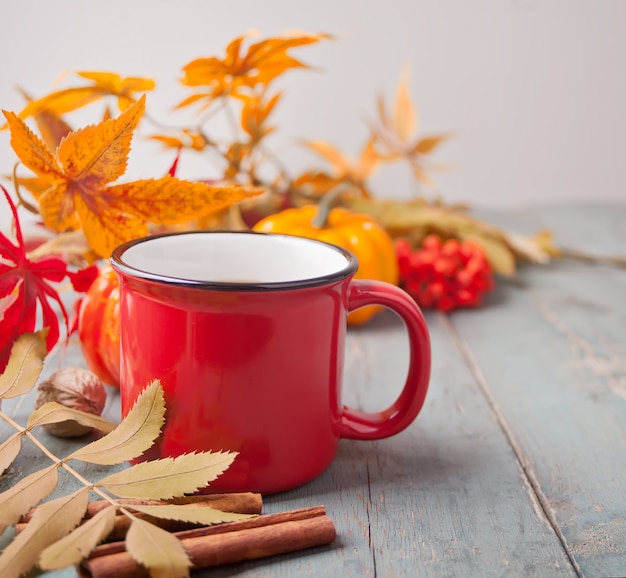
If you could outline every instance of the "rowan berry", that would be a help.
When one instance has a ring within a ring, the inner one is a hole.
[[[494,284],[492,270],[481,247],[475,243],[453,239],[443,240],[436,235],[429,235],[424,239],[420,248],[414,250],[406,239],[396,240],[396,251],[400,274],[400,284],[416,301],[423,308],[435,308],[446,311],[461,307],[475,307],[480,305],[483,294],[491,290]]]

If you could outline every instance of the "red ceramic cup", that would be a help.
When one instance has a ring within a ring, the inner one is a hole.
[[[209,487],[213,491],[274,493],[296,487],[321,474],[333,460],[340,438],[371,440],[391,436],[406,428],[418,416],[427,392],[430,370],[430,343],[426,323],[416,303],[400,289],[387,283],[352,279],[359,263],[351,253],[333,245],[299,237],[246,232],[197,232],[154,236],[127,243],[114,251],[111,262],[120,279],[122,413],[126,415],[143,388],[156,377],[162,381],[166,399],[166,420],[160,440],[143,458],[151,459],[195,451],[226,450],[240,452],[232,466]],[[410,343],[410,366],[404,387],[395,403],[379,412],[366,413],[342,405],[341,395],[347,313],[370,303],[393,309],[405,322]]]

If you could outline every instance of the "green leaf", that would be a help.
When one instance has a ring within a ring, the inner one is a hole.
[[[23,432],[17,432],[11,436],[0,445],[0,473],[4,472],[11,464],[17,456],[21,448],[21,440],[23,436]]]
[[[47,424],[59,423],[68,420],[72,420],[77,422],[84,426],[93,428],[105,433],[113,431],[118,426],[115,423],[93,414],[67,407],[57,402],[52,401],[44,404],[30,415],[28,421],[28,429]]]
[[[206,486],[220,475],[231,465],[237,454],[236,452],[220,452],[186,453],[175,458],[166,458],[140,463],[130,468],[106,477],[98,482],[96,486],[105,488],[118,497],[167,499],[189,493],[193,493]]]
[[[162,505],[133,505],[132,509],[157,518],[161,518],[205,525],[209,525],[246,519],[256,516],[253,514],[244,514],[225,512],[216,509],[209,506],[203,506],[198,504],[178,505],[173,505],[166,504]]]
[[[27,333],[20,336],[13,345],[8,363],[4,371],[0,376],[0,398],[7,399],[28,393],[35,385],[43,367],[43,361],[47,352],[45,341],[47,333],[46,329],[33,333]]]
[[[15,524],[23,514],[29,511],[29,509],[37,504],[53,491],[58,481],[58,465],[54,464],[48,468],[37,471],[22,479],[8,490],[0,494],[0,533],[8,526]]]
[[[112,506],[101,511],[92,518],[80,525],[69,534],[45,549],[41,554],[39,565],[43,570],[51,570],[63,568],[80,563],[112,530],[115,522],[116,514],[116,508]]]
[[[131,525],[126,537],[126,549],[134,560],[150,569],[151,578],[184,578],[188,576],[191,562],[181,542],[172,534],[150,523],[136,518]]]
[[[137,457],[152,446],[159,434],[164,421],[165,403],[163,391],[159,380],[154,380],[144,389],[127,415],[115,430],[100,439],[90,443],[71,454],[66,459],[75,459],[101,465],[110,465],[122,463]]]
[[[69,533],[82,519],[88,503],[88,488],[83,488],[69,495],[43,504],[37,508],[31,520],[23,531],[16,536],[0,555],[0,575],[4,578],[17,578],[32,568],[36,563],[42,550]]]

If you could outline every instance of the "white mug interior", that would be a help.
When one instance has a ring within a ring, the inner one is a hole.
[[[325,282],[335,277],[345,277],[357,270],[356,258],[346,250],[329,244],[296,236],[228,231],[204,231],[152,236],[122,245],[113,252],[112,261],[114,268],[132,276],[174,283],[211,284],[274,285]]]

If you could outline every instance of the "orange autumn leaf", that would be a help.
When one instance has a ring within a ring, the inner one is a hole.
[[[123,111],[137,101],[135,93],[153,90],[156,85],[151,78],[129,77],[123,77],[118,74],[109,72],[100,72],[82,71],[75,73],[80,77],[92,83],[86,85],[68,88],[52,92],[44,97],[30,101],[18,115],[20,119],[25,119],[43,111],[47,111],[55,115],[61,115],[85,106],[106,96],[112,96],[117,98],[119,110]]]
[[[267,120],[281,96],[280,92],[266,101],[260,96],[245,97],[244,102],[244,106],[242,110],[241,121],[242,128],[250,137],[250,144],[254,145],[260,142],[266,136],[276,129],[267,125]]]
[[[202,132],[188,129],[182,129],[179,136],[163,135],[158,134],[150,136],[151,139],[161,142],[164,145],[169,148],[180,149],[192,149],[196,151],[203,151],[210,142]]]
[[[91,248],[101,257],[108,257],[113,249],[122,243],[148,234],[148,223],[163,224],[183,223],[262,191],[236,186],[214,186],[199,182],[188,182],[169,176],[120,184],[112,184],[125,173],[132,137],[144,111],[146,97],[142,98],[116,118],[69,133],[53,153],[14,113],[4,112],[11,131],[11,145],[23,164],[37,175],[36,186],[31,189],[39,205],[39,212],[46,226],[54,230],[82,229]]]
[[[409,89],[409,79],[408,74],[406,70],[401,76],[397,89],[394,105],[391,111],[387,111],[383,98],[378,99],[378,116],[379,128],[374,130],[375,141],[378,146],[377,150],[380,160],[394,160],[403,159],[407,161],[417,179],[425,184],[430,184],[430,179],[426,170],[433,167],[427,164],[426,156],[431,153],[444,141],[449,138],[449,135],[434,135],[420,138],[416,136],[419,126],[419,119],[417,110],[412,101]]]
[[[190,87],[206,87],[206,90],[192,95],[178,104],[177,109],[201,102],[204,108],[217,98],[224,96],[238,97],[247,94],[246,89],[251,89],[258,85],[267,86],[277,77],[289,69],[298,68],[307,68],[309,67],[288,54],[289,50],[296,47],[315,43],[330,36],[323,34],[301,35],[267,39],[250,45],[247,50],[242,50],[243,43],[247,38],[246,34],[237,38],[230,42],[226,49],[225,58],[209,57],[195,59],[184,66],[181,84]]]
[[[379,156],[375,151],[373,141],[368,141],[362,151],[357,161],[353,162],[331,145],[323,141],[307,141],[306,146],[325,159],[332,167],[332,173],[328,173],[316,171],[308,171],[293,182],[296,187],[306,189],[317,196],[326,194],[338,186],[344,184],[351,185],[358,190],[361,196],[368,198],[372,196],[367,185],[367,180],[376,169],[379,161]]]

